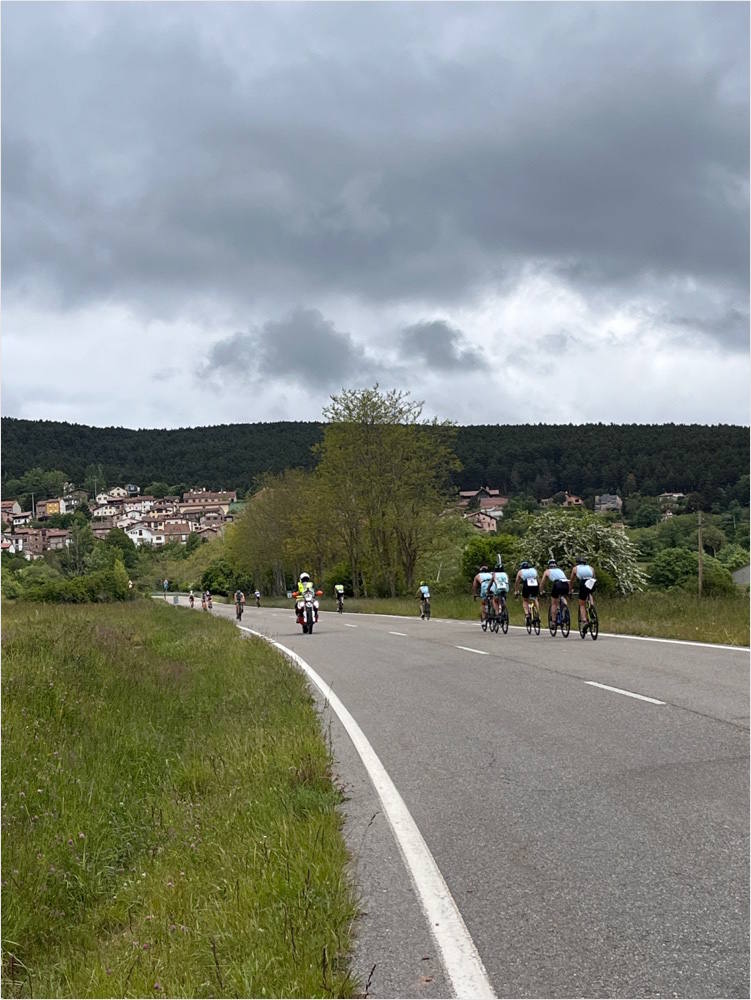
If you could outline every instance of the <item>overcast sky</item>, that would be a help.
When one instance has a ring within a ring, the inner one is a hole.
[[[409,389],[430,414],[462,422],[749,422],[749,6],[744,3],[440,4],[382,3],[103,3],[53,4],[4,2],[2,10],[2,174],[3,414],[104,425],[167,427],[278,419],[317,419],[332,392],[375,383]]]

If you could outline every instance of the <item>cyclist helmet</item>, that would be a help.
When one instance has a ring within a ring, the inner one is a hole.
[[[578,565],[579,564],[586,564],[587,562],[586,558],[582,557],[578,557],[576,561]]]
[[[421,586],[425,586],[427,581],[421,580],[419,585]]]
[[[551,568],[556,566],[557,564],[555,559],[550,559],[548,562],[548,567]]]
[[[482,572],[487,571],[488,567],[485,565],[481,565],[479,568],[478,572]]]
[[[304,582],[306,581],[310,581],[310,577],[308,573],[304,572],[300,574],[300,580]]]
[[[530,568],[530,566],[529,562],[525,561],[523,561],[520,567],[521,569],[525,569]]]

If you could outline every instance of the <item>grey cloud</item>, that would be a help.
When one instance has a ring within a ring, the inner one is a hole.
[[[414,361],[415,355],[426,363],[430,368],[448,370],[477,368],[483,361],[481,354],[466,342],[461,331],[442,320],[435,320],[416,323],[404,329],[401,335],[401,345],[407,362]]]
[[[221,380],[264,381],[268,379],[288,381],[314,390],[336,388],[353,381],[366,383],[382,377],[383,370],[379,363],[370,358],[348,333],[339,331],[318,310],[298,308],[281,320],[270,320],[261,327],[246,333],[237,333],[214,344],[198,374],[205,379],[218,376]]]
[[[440,306],[466,300],[482,289],[510,283],[530,263],[555,271],[587,294],[606,287],[613,299],[626,298],[645,273],[659,282],[682,275],[730,285],[735,310],[746,301],[748,280],[748,8],[740,4],[574,4],[433,5],[8,5],[3,12],[3,283],[10,296],[44,295],[64,306],[116,299],[146,314],[175,314],[198,298],[232,303],[238,314],[255,301],[304,301],[338,293],[372,304],[426,299]]]

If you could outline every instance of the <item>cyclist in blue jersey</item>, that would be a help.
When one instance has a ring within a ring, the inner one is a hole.
[[[505,604],[508,593],[510,588],[508,575],[500,565],[492,572],[491,577],[492,577],[489,588],[493,601],[494,612],[497,617],[500,613],[502,608]]]
[[[473,580],[472,587],[473,600],[480,596],[482,601],[481,608],[481,621],[485,621],[487,612],[487,604],[488,592],[493,574],[489,572],[487,565],[481,565]]]
[[[530,617],[530,612],[529,608],[531,600],[539,615],[539,603],[538,599],[539,591],[539,584],[537,570],[533,567],[527,561],[523,561],[517,574],[515,582],[515,596],[518,596],[520,583],[522,587],[522,595],[525,618],[526,622]]]
[[[554,623],[557,618],[559,603],[562,599],[565,607],[565,599],[568,595],[570,591],[570,586],[564,571],[559,568],[555,560],[551,559],[545,572],[540,582],[540,586],[541,592],[544,587],[546,579],[549,579],[551,583],[551,617]]]
[[[593,568],[584,557],[579,557],[571,572],[570,583],[573,591],[575,584],[578,586],[579,608],[580,621],[583,622],[583,633],[585,635],[588,627],[588,616],[586,606],[587,596],[593,594],[596,582]]]
[[[420,602],[421,614],[420,616],[423,620],[429,616],[430,598],[430,592],[429,587],[424,580],[420,582],[418,594]]]

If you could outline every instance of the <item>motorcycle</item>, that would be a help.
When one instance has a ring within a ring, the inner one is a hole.
[[[303,634],[312,634],[314,625],[317,620],[319,605],[317,598],[324,593],[320,590],[314,592],[311,590],[306,590],[301,594],[296,594],[297,599],[295,606],[297,623],[301,625]]]

